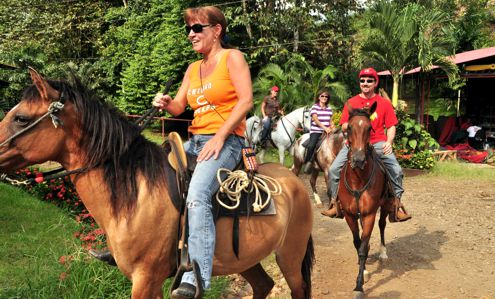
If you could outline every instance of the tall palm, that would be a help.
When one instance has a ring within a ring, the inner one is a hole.
[[[402,11],[394,4],[386,2],[379,2],[375,8],[369,21],[369,30],[368,37],[364,42],[360,50],[362,55],[378,62],[391,72],[393,83],[392,102],[395,107],[398,102],[399,83],[404,72],[414,67],[416,52],[415,40],[418,30],[413,13],[413,9],[405,9]]]
[[[451,22],[443,12],[433,9],[427,9],[417,4],[409,4],[401,10],[396,4],[385,2],[378,2],[369,22],[370,34],[361,47],[361,54],[366,55],[380,63],[391,72],[393,83],[392,103],[395,107],[398,101],[399,83],[404,73],[416,66],[420,66],[423,72],[429,72],[435,64],[445,71],[451,83],[455,81],[458,71],[457,67],[447,56],[452,55],[455,43],[451,29]]]

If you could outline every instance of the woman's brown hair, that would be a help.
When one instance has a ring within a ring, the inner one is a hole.
[[[322,94],[326,93],[329,96],[326,104],[328,107],[330,98],[330,92],[326,89],[320,89],[317,94],[315,98],[315,103],[319,103],[319,98]]]
[[[218,8],[214,6],[207,6],[203,7],[190,8],[186,9],[184,13],[184,19],[186,24],[191,22],[195,20],[207,21],[211,25],[216,26],[214,25],[220,24],[222,29],[219,38],[221,42],[222,47],[226,48],[227,44],[225,43],[224,38],[226,34],[227,22],[225,17],[222,11]]]

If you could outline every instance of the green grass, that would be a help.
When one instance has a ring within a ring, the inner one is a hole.
[[[72,236],[78,229],[78,224],[64,212],[53,205],[39,200],[23,191],[8,185],[0,183],[0,299],[29,298],[129,298],[131,293],[131,283],[116,267],[112,267],[89,257],[86,251],[82,249],[78,241]],[[229,278],[222,277],[213,279],[212,286],[204,298],[218,298],[229,284]],[[167,294],[171,280],[164,283],[164,293]],[[67,257],[68,261],[64,263],[59,263],[62,256]]]
[[[447,162],[437,162],[436,166],[432,170],[429,175],[445,177],[447,179],[461,179],[478,180],[489,182],[495,182],[495,167],[484,164],[465,163],[461,162],[453,161]]]

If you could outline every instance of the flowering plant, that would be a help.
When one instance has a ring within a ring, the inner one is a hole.
[[[105,235],[104,231],[98,226],[93,218],[80,199],[69,177],[63,177],[43,182],[35,185],[22,185],[25,190],[43,200],[51,203],[67,211],[80,225],[79,231],[75,232],[74,236],[82,242],[82,246],[87,249],[94,248],[101,248],[106,246]],[[27,179],[34,178],[42,174],[39,168],[30,167],[25,169],[18,170],[16,173],[20,179]]]

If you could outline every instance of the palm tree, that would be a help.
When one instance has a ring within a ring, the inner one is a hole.
[[[454,82],[458,71],[456,65],[445,55],[451,55],[455,42],[452,38],[450,22],[445,13],[434,9],[426,9],[422,6],[417,4],[409,4],[401,10],[396,4],[385,2],[379,2],[369,15],[370,19],[368,23],[369,27],[368,36],[360,48],[361,55],[366,56],[382,65],[391,72],[393,81],[392,104],[397,107],[399,93],[399,83],[404,73],[416,66],[420,66],[422,70],[428,72],[435,64],[444,70],[452,83]]]
[[[259,107],[264,97],[268,92],[271,86],[276,85],[280,87],[279,98],[286,112],[293,110],[298,107],[306,105],[312,102],[318,91],[323,88],[327,88],[330,91],[334,106],[340,107],[345,100],[349,97],[350,93],[344,83],[334,80],[336,79],[337,69],[330,65],[322,70],[315,69],[301,56],[296,54],[283,65],[271,64],[266,65],[259,73],[253,84],[256,106]]]

